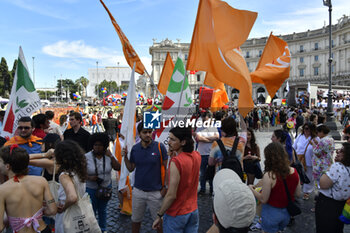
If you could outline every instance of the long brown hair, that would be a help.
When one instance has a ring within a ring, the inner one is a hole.
[[[278,142],[273,142],[266,146],[264,150],[265,160],[264,165],[265,163],[265,172],[271,172],[273,176],[285,178],[289,175],[290,171],[289,162],[288,156],[282,144]]]

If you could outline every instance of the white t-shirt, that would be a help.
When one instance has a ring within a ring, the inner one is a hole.
[[[335,162],[337,163],[332,164],[329,170],[326,174],[332,181],[333,182],[333,186],[331,188],[327,189],[320,189],[320,192],[326,196],[335,199],[335,200],[344,201],[350,198],[350,167],[348,167],[339,162]]]
[[[197,134],[203,137],[206,137],[219,136],[219,134],[217,129],[212,127],[203,127],[198,129],[197,130]],[[198,148],[197,151],[202,155],[209,155],[211,150],[212,144],[212,142],[200,142],[199,140],[198,144]]]

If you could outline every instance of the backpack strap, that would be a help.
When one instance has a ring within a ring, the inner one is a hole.
[[[217,139],[216,141],[220,149],[223,156],[223,160],[225,160],[228,156],[227,152],[221,139]]]
[[[228,157],[234,155],[234,157],[237,149],[237,148],[239,140],[239,139],[238,135],[235,139],[233,146],[231,150],[230,155],[228,155],[227,150],[226,150],[224,145],[221,139],[216,140],[217,143],[223,155],[223,160],[227,159]]]
[[[236,136],[234,142],[234,144],[231,151],[230,156],[234,156],[233,155],[235,156],[237,149],[240,137],[239,139],[239,136]]]
[[[160,155],[161,175],[162,186],[165,186],[165,167],[163,165],[162,150],[161,152],[160,142],[158,142],[158,147]]]

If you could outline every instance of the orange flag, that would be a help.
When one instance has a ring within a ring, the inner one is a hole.
[[[133,68],[134,62],[136,62],[135,72],[136,72],[142,75],[145,71],[145,68],[137,54],[127,38],[121,29],[112,15],[102,0],[100,0],[101,3],[106,10],[116,31],[117,31],[119,37],[122,44],[124,55],[130,67]]]
[[[170,80],[175,66],[172,60],[169,52],[167,52],[167,54],[165,62],[163,68],[158,84],[158,89],[161,94],[166,95],[167,90],[169,85]]]
[[[234,9],[224,2],[219,0],[200,0],[197,16],[192,38],[187,66],[187,70],[198,70],[210,73],[212,77],[241,91],[238,107],[242,115],[246,115],[254,106],[252,98],[252,85],[249,71],[244,58],[239,47],[245,42],[256,19],[258,13],[247,11]]]
[[[275,36],[271,33],[263,52],[258,65],[255,71],[251,73],[252,82],[264,84],[270,96],[273,97],[277,91],[281,86],[285,80],[289,77],[291,56],[289,48],[287,43],[283,40]]]
[[[211,111],[214,112],[220,110],[229,100],[227,94],[225,90],[218,89],[214,90],[214,91],[211,103]]]
[[[122,204],[120,205],[121,211],[124,214],[131,215],[132,213],[132,191],[129,179],[127,176],[125,185],[127,186],[126,189],[125,189],[121,191],[122,195]],[[122,164],[122,153],[121,155],[122,150],[119,139],[119,136],[118,133],[115,142],[115,150],[114,154],[119,163]],[[118,172],[118,177],[120,177],[120,169]]]

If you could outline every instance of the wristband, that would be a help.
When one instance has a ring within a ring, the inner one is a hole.
[[[158,211],[157,216],[160,218],[162,218],[164,214],[160,214]]]

